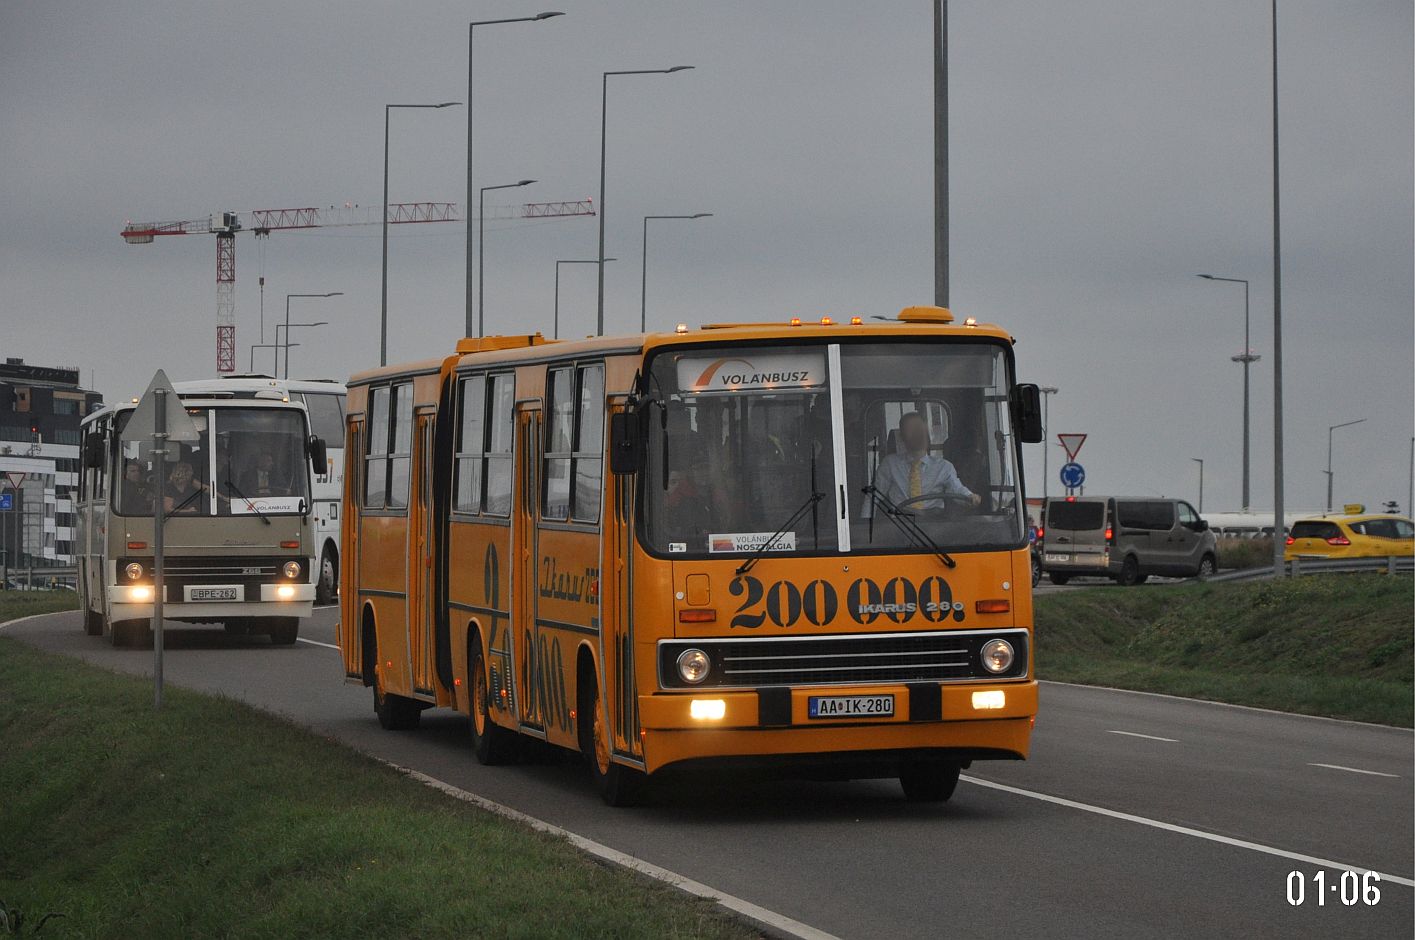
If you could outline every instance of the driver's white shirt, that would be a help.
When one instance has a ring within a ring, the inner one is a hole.
[[[941,494],[971,498],[972,493],[960,480],[952,463],[943,457],[932,454],[919,455],[894,453],[886,456],[878,465],[874,484],[886,499],[898,505],[909,498],[909,481],[912,465],[917,460],[920,464],[921,495]],[[913,510],[942,508],[944,502],[939,499],[920,500],[905,509]]]

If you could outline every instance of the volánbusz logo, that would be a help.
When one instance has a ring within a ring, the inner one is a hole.
[[[750,359],[739,357],[725,357],[712,360],[681,360],[678,365],[679,386],[689,391],[731,391],[753,389],[803,388],[823,385],[823,356],[815,353],[789,353],[785,354],[757,356]]]

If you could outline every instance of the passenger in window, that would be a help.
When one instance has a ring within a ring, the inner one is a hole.
[[[257,456],[254,464],[243,473],[238,483],[241,493],[249,498],[288,495],[289,491],[288,481],[276,470],[274,458],[270,453],[262,453]]]
[[[981,497],[962,484],[952,462],[929,452],[930,436],[926,421],[919,412],[908,412],[901,417],[898,430],[904,453],[889,453],[880,461],[874,482],[875,487],[889,500],[897,504],[908,504],[903,508],[917,510],[936,510],[944,508],[944,496],[962,497],[975,506],[981,504]]]
[[[196,481],[191,464],[185,461],[180,461],[173,466],[164,498],[164,510],[168,513],[199,513],[202,509],[199,495],[210,490],[205,483]]]
[[[148,513],[152,512],[153,498],[140,461],[132,460],[125,463],[120,496],[123,511],[127,513]]]

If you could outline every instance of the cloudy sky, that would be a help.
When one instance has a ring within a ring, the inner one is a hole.
[[[565,9],[563,18],[478,29],[476,60],[477,185],[538,179],[527,189],[487,195],[496,204],[583,198],[597,194],[601,72],[689,64],[694,71],[610,80],[608,161],[608,331],[637,328],[642,216],[711,211],[712,219],[652,223],[648,280],[648,323],[884,314],[932,299],[932,56],[929,0],[625,2],[185,2],[0,0],[0,352],[35,363],[75,365],[109,397],[139,393],[158,366],[180,379],[214,373],[214,237],[194,234],[130,247],[117,235],[125,222],[197,218],[222,210],[379,203],[385,103],[466,100],[466,22]],[[1272,504],[1272,292],[1269,6],[1260,0],[956,0],[950,5],[952,308],[1013,331],[1022,378],[1061,389],[1051,402],[1051,432],[1087,432],[1088,491],[1198,496],[1197,456],[1205,460],[1205,510],[1238,508],[1241,424],[1242,286],[1198,280],[1197,272],[1252,279],[1254,506]],[[1336,502],[1406,500],[1412,428],[1412,7],[1409,0],[1284,0],[1279,4],[1287,494],[1289,508],[1318,508],[1324,500],[1327,426],[1361,417],[1365,423],[1337,431]],[[266,343],[290,293],[343,291],[342,298],[295,302],[294,316],[333,324],[296,333],[292,373],[341,378],[378,362],[380,231],[373,226],[237,237],[238,366],[260,336],[262,274]],[[447,353],[463,329],[464,228],[444,224],[395,228],[389,253],[390,360]],[[487,223],[486,330],[551,330],[555,261],[595,255],[594,219]],[[466,108],[393,112],[390,201],[465,201]],[[593,332],[594,268],[563,268],[562,332]],[[1041,492],[1041,446],[1028,448],[1029,490]]]

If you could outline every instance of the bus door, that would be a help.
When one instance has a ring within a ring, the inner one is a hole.
[[[536,522],[539,505],[539,450],[541,410],[539,400],[517,402],[515,454],[517,487],[512,513],[512,555],[510,595],[511,599],[513,664],[522,693],[517,701],[522,728],[544,735],[544,716],[541,712],[540,698],[535,691],[538,687],[538,655],[539,628],[537,624],[537,529]]]
[[[409,603],[408,616],[413,687],[417,693],[434,694],[434,659],[435,611],[432,573],[434,534],[433,490],[434,424],[433,412],[418,413],[415,418],[413,469],[413,492],[410,499],[408,531],[409,545]]]
[[[346,589],[339,593],[339,644],[343,652],[347,678],[361,680],[365,674],[371,674],[371,664],[363,663],[363,651],[360,643],[361,631],[360,598],[356,590]],[[340,584],[356,586],[359,582],[361,534],[363,513],[359,511],[357,499],[349,499],[348,511],[342,514],[342,541],[340,555]],[[348,425],[347,444],[344,453],[344,478],[350,481],[351,492],[362,494],[364,477],[363,458],[364,424],[360,422]]]
[[[609,473],[606,460],[605,477],[610,489],[603,513],[603,548],[601,637],[602,688],[609,697],[607,712],[611,717],[613,750],[617,756],[641,759],[642,744],[637,731],[639,725],[634,662],[633,583],[632,559],[634,518],[634,476]],[[624,410],[621,403],[610,411]]]

